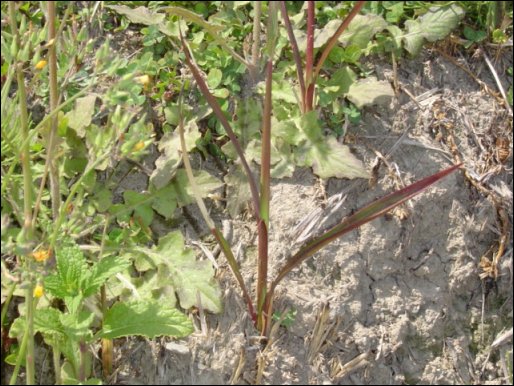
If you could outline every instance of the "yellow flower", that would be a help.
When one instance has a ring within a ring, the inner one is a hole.
[[[145,88],[149,86],[151,82],[151,80],[150,76],[146,75],[142,75],[142,76],[135,77],[135,79],[138,83],[142,84]]]
[[[43,296],[44,293],[44,289],[42,285],[38,284],[39,285],[36,285],[33,291],[33,295],[35,298],[39,298]]]
[[[137,142],[135,145],[134,145],[132,150],[135,152],[136,152],[143,149],[145,147],[145,143],[142,141]]]
[[[35,67],[37,70],[41,70],[47,65],[47,61],[45,60],[40,60],[35,66]]]
[[[36,251],[32,253],[33,258],[38,262],[43,262],[49,258],[50,256],[50,250],[46,249],[47,250],[42,250]]]

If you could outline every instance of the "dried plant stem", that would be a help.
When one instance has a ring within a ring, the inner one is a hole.
[[[28,249],[33,240],[34,234],[34,227],[32,215],[32,202],[33,198],[32,191],[32,175],[30,165],[30,155],[29,142],[27,141],[22,144],[21,153],[23,175],[24,197],[24,218],[22,236],[22,242],[24,247]],[[34,353],[34,327],[33,280],[27,280],[27,284],[25,299],[27,309],[26,312],[26,328],[24,338],[24,342],[26,339],[26,378],[28,384],[34,384],[35,380]],[[23,139],[29,136],[28,120],[27,97],[25,86],[25,81],[21,65],[15,56],[15,62],[18,90],[18,100],[20,111],[20,120],[22,135]],[[11,30],[15,40],[18,51],[21,42],[19,33],[16,22],[15,2],[9,2],[9,15]],[[26,273],[32,275],[32,268],[30,262],[29,250],[24,259]],[[20,350],[18,360],[24,355],[24,350]]]

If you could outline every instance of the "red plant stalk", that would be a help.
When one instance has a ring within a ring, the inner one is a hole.
[[[314,86],[315,79],[313,77],[314,53],[314,34],[315,12],[315,1],[308,1],[307,14],[307,36],[306,59],[305,84],[307,88],[304,103],[304,112],[312,111],[313,108]]]
[[[338,40],[341,35],[348,27],[351,22],[354,18],[360,11],[364,5],[366,1],[358,1],[342,23],[338,28],[334,34],[329,40],[322,53],[316,65],[315,69],[313,73],[313,84],[320,73],[321,68],[333,47],[338,43]]]
[[[261,314],[267,289],[268,253],[269,208],[270,194],[270,178],[271,136],[272,93],[272,77],[273,69],[272,58],[269,58],[266,69],[266,87],[264,103],[263,122],[261,145],[261,163],[260,218],[258,225],[258,249],[259,253],[258,266],[257,294],[258,323],[257,328],[262,331],[262,328],[266,325],[265,320],[269,316]]]

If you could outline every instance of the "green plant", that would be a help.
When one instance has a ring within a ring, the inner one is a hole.
[[[277,36],[276,21],[277,9],[270,3],[268,19],[266,54],[267,62],[263,113],[260,165],[261,163],[260,184],[258,185],[246,159],[243,149],[232,128],[194,61],[184,37],[180,36],[186,63],[202,93],[226,131],[242,164],[249,183],[253,205],[253,210],[258,232],[258,252],[256,294],[256,303],[252,301],[245,285],[230,247],[208,214],[199,195],[196,196],[202,214],[212,233],[216,237],[243,292],[251,316],[257,329],[264,335],[269,335],[271,318],[273,314],[274,291],[279,283],[289,272],[326,245],[350,231],[372,220],[394,208],[457,169],[461,165],[456,165],[426,178],[396,192],[390,194],[372,203],[345,219],[339,224],[303,245],[296,253],[289,257],[274,279],[270,283],[267,276],[268,260],[269,200],[270,178],[272,94],[274,43]],[[188,167],[187,148],[182,140],[182,152],[187,171]],[[196,185],[192,173],[188,173],[192,186]],[[184,131],[183,124],[178,124],[182,136]]]
[[[39,51],[47,30],[28,25],[25,15],[19,13],[14,3],[9,3],[11,32],[2,31],[2,116],[2,255],[2,294],[9,293],[2,305],[2,329],[9,327],[9,337],[18,340],[8,361],[15,366],[10,381],[15,384],[21,366],[26,366],[27,384],[35,383],[34,334],[39,333],[52,349],[56,382],[99,383],[98,379],[90,378],[92,364],[89,346],[101,339],[103,344],[104,374],[110,374],[113,338],[131,335],[153,337],[157,335],[185,336],[194,331],[190,319],[177,309],[179,304],[185,309],[194,307],[213,312],[221,312],[221,295],[209,261],[198,261],[192,250],[185,247],[182,234],[172,231],[156,240],[149,226],[156,213],[168,221],[172,219],[176,208],[189,204],[192,198],[185,171],[177,165],[169,175],[163,175],[158,168],[145,192],[126,189],[115,205],[115,190],[134,166],[123,172],[127,165],[138,165],[153,140],[153,126],[147,123],[141,109],[151,97],[146,79],[163,76],[161,69],[174,57],[166,57],[164,62],[154,61],[150,52],[131,62],[113,55],[106,40],[93,59],[79,68],[62,51],[74,45],[89,50],[93,44],[82,44],[84,37],[73,33],[64,20],[71,11],[68,6],[62,19],[48,24],[56,31],[47,57]],[[50,112],[34,123],[30,118],[28,101],[35,96],[50,104]],[[221,183],[203,171],[197,171],[194,176],[200,183],[200,195],[207,195]],[[13,321],[7,311],[14,297],[24,298],[18,309],[20,316]],[[191,143],[199,137],[194,118],[189,121]],[[168,139],[167,148],[178,150],[177,137]],[[90,90],[101,83],[108,84],[101,94]],[[77,57],[85,52],[75,48],[71,55]],[[50,3],[47,12],[52,18],[54,4]],[[31,70],[30,87],[24,88]],[[48,176],[56,180],[47,187]],[[21,38],[31,43],[21,46]],[[37,63],[31,59],[39,54]]]

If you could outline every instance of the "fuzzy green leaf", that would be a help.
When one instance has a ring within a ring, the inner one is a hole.
[[[47,276],[44,281],[44,288],[51,294],[59,298],[72,297],[79,295],[83,287],[83,283],[89,278],[90,272],[89,267],[82,252],[76,244],[69,243],[65,243],[56,249],[56,269],[57,273]]]
[[[222,71],[216,68],[212,68],[209,72],[208,76],[207,77],[207,83],[210,88],[213,89],[217,88],[221,83],[222,77]]]
[[[157,336],[185,337],[193,332],[192,322],[183,314],[176,309],[157,301],[145,300],[146,301],[120,302],[116,303],[106,312],[102,329],[100,333],[101,337],[111,339],[127,336],[137,335],[144,336],[151,339]]]
[[[68,126],[73,129],[74,129],[78,136],[82,138],[85,136],[85,128],[91,124],[92,117],[94,113],[95,103],[98,95],[93,94],[80,98],[78,98],[75,103],[75,108],[66,114],[66,117],[68,121]]]
[[[153,219],[153,210],[149,201],[148,194],[144,194],[129,190],[123,191],[124,203],[133,209],[134,215],[142,220],[143,224],[147,226],[150,225]]]
[[[168,234],[160,239],[157,247],[151,249],[145,248],[138,248],[138,251],[147,255],[156,265],[161,264],[165,264],[169,270],[170,279],[178,295],[181,307],[186,309],[194,306],[199,307],[197,293],[200,298],[201,306],[205,309],[216,313],[221,312],[221,292],[219,286],[214,278],[214,271],[210,262],[206,260],[201,261],[197,260],[192,250],[184,247],[184,242],[183,237],[180,232],[176,231]]]
[[[372,77],[360,80],[350,85],[347,95],[347,97],[358,109],[368,105],[388,103],[393,96],[394,98],[394,92],[389,82],[385,81],[379,81],[375,78]]]
[[[156,188],[161,188],[168,184],[175,174],[182,161],[180,150],[180,138],[177,131],[163,135],[159,143],[158,148],[162,154],[155,162],[156,167],[149,179]],[[190,151],[195,147],[197,141],[201,136],[197,124],[193,121],[189,121],[185,126],[185,136],[187,149]]]
[[[176,174],[175,178],[172,182],[177,199],[177,203],[179,207],[191,204],[195,201],[191,186],[187,177],[186,171],[183,169],[179,169]],[[204,197],[209,193],[223,185],[222,182],[205,171],[201,170],[194,170],[193,173],[196,183],[198,186],[200,195]]]
[[[124,5],[107,5],[107,8],[113,9],[116,12],[127,17],[130,22],[138,24],[151,25],[155,25],[160,23],[164,21],[165,15],[152,11],[145,7],[138,7],[133,9]]]
[[[94,264],[93,268],[90,270],[91,274],[84,285],[84,297],[90,296],[96,293],[104,283],[106,280],[129,267],[131,264],[130,260],[122,257],[123,256],[109,256],[101,259],[101,260]]]
[[[305,142],[297,149],[295,153],[297,164],[301,166],[312,166],[315,174],[322,178],[336,177],[339,178],[369,178],[369,174],[363,165],[350,151],[348,147],[339,143],[334,137],[324,138],[315,111],[304,115],[298,124],[300,129],[305,135]]]
[[[412,55],[416,55],[420,52],[424,39],[433,42],[442,39],[448,35],[451,31],[457,27],[464,15],[464,10],[456,4],[451,4],[450,6],[442,7],[432,7],[427,13],[416,20],[408,20],[405,24],[407,32],[403,37],[406,50]]]

